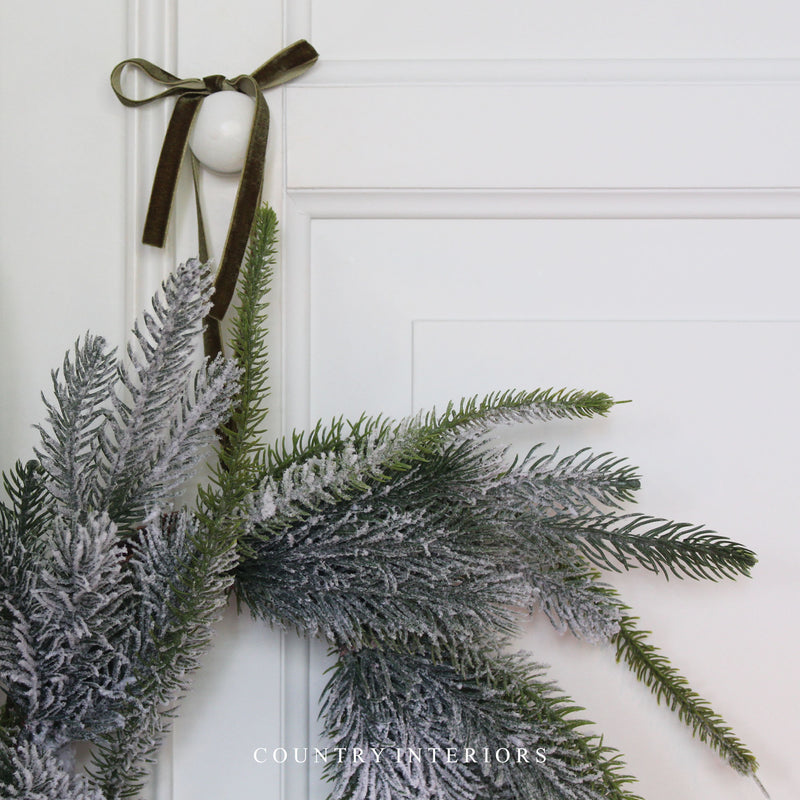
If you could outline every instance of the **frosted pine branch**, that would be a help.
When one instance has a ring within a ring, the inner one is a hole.
[[[148,495],[137,494],[141,477],[150,473],[164,438],[174,419],[180,412],[183,394],[190,380],[202,321],[209,308],[212,285],[208,268],[194,260],[182,265],[163,284],[163,298],[156,294],[153,301],[153,313],[146,313],[134,329],[135,344],[128,345],[129,363],[120,367],[120,376],[124,393],[115,400],[113,417],[103,431],[99,481],[99,506],[109,508],[116,519],[129,518],[147,507],[161,504],[165,493],[159,485],[150,485]]]
[[[634,492],[640,488],[640,481],[635,469],[623,459],[615,457],[608,453],[595,454],[587,448],[559,458],[558,450],[549,454],[540,454],[542,445],[538,445],[530,450],[527,456],[508,471],[508,485],[527,502],[539,508],[557,509],[570,514],[576,514],[603,507],[617,507],[634,499]]]
[[[236,562],[236,541],[215,535],[185,512],[154,519],[141,533],[133,546],[128,569],[136,600],[131,609],[131,626],[137,633],[138,647],[132,656],[136,682],[129,693],[132,699],[123,725],[104,739],[94,756],[93,774],[109,800],[115,800],[135,792],[146,776],[151,762],[168,728],[169,719],[186,690],[212,638],[214,624],[219,618],[232,582],[232,570]]]
[[[68,765],[51,749],[38,746],[28,741],[23,741],[13,747],[0,743],[0,759],[5,762],[4,767],[0,772],[0,788],[3,800],[107,800],[100,790],[92,786],[85,777],[74,775]]]
[[[131,680],[130,661],[118,639],[126,640],[129,621],[122,610],[128,588],[122,579],[120,546],[115,527],[106,516],[92,517],[83,525],[70,526],[58,519],[36,558],[27,565],[27,594],[4,598],[5,636],[0,652],[0,674],[10,700],[28,720],[27,728],[34,742],[60,746],[72,740],[91,740],[123,724],[121,712]]]
[[[619,773],[614,758],[578,731],[569,702],[548,683],[541,680],[538,668],[508,656],[486,660],[466,675],[446,663],[433,663],[422,655],[409,655],[385,648],[343,655],[325,691],[323,710],[327,734],[335,746],[351,752],[357,747],[369,756],[361,763],[349,762],[328,773],[333,782],[332,800],[394,800],[416,798],[427,800],[458,800],[486,796],[503,800],[534,797],[552,800],[634,800],[622,787],[627,779]],[[485,761],[481,756],[485,747],[492,753],[505,747],[514,758]],[[471,748],[473,761],[465,760],[465,748]],[[459,755],[448,762],[447,750]],[[385,748],[380,758],[374,756],[378,749]],[[529,759],[517,758],[521,751]]]
[[[39,458],[48,475],[47,488],[65,512],[80,518],[97,501],[96,460],[99,436],[108,414],[113,384],[116,378],[116,361],[113,351],[107,350],[103,338],[87,335],[83,342],[76,342],[72,358],[68,353],[64,359],[61,372],[53,371],[52,379],[55,398],[54,403],[43,397],[47,411],[50,431],[38,425],[42,438]]]
[[[373,459],[389,452],[378,447],[359,455],[352,446],[344,451],[350,457],[324,462],[331,470],[315,469],[322,464],[314,458],[305,463],[308,485],[303,485],[291,469],[285,472],[278,490],[287,485],[289,495],[268,494],[272,521],[282,512],[283,527],[253,541],[254,557],[245,559],[237,571],[238,596],[272,622],[295,627],[310,635],[320,635],[338,647],[358,647],[376,638],[417,649],[422,641],[430,649],[468,655],[471,648],[514,629],[508,606],[525,604],[529,593],[494,508],[479,503],[498,464],[473,443],[454,444],[392,480],[353,488],[381,464]],[[438,596],[435,604],[427,600],[432,591]],[[477,472],[487,483],[473,480]],[[333,465],[348,466],[337,472]],[[343,500],[343,486],[350,492]]]
[[[579,418],[607,414],[616,402],[610,396],[601,392],[560,389],[556,390],[551,388],[528,391],[516,391],[512,390],[491,393],[482,397],[478,395],[461,400],[459,404],[449,404],[444,413],[439,415],[434,411],[425,417],[426,427],[450,431],[462,428],[477,428],[485,430],[490,426],[500,423],[543,421],[561,418]]]
[[[163,505],[165,500],[175,493],[194,473],[220,425],[230,413],[231,400],[238,388],[239,369],[233,362],[219,358],[205,365],[195,375],[190,384],[186,387],[169,429],[157,446],[149,472],[144,475],[135,487],[136,492],[142,499],[147,498],[151,503]]]
[[[533,566],[528,574],[532,586],[533,608],[540,607],[556,630],[563,633],[568,630],[574,635],[592,644],[608,643],[619,630],[619,624],[622,614],[619,603],[606,585],[599,582],[598,575],[564,567],[551,571],[538,571]]]

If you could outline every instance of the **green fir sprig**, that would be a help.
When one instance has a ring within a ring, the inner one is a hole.
[[[278,223],[275,211],[265,206],[256,216],[250,241],[240,273],[236,304],[230,327],[230,350],[240,370],[240,388],[229,417],[220,427],[216,463],[212,465],[209,485],[198,489],[198,516],[211,528],[226,526],[235,538],[242,552],[248,552],[244,514],[249,497],[263,475],[264,448],[262,440],[267,412],[266,399],[269,393],[269,374],[267,336],[268,291],[272,280],[277,250]]]
[[[545,536],[556,538],[567,537],[589,561],[601,568],[617,571],[638,566],[669,577],[715,580],[749,575],[756,562],[755,554],[747,548],[701,526],[674,522],[641,514],[631,514],[618,516],[602,515],[574,517],[557,516],[542,520],[537,526]]]
[[[650,632],[638,629],[635,624],[639,618],[626,616],[621,619],[619,631],[614,638],[616,649],[616,659],[625,663],[642,683],[650,689],[659,704],[662,702],[684,722],[699,740],[706,743],[739,772],[745,775],[754,776],[758,766],[756,758],[705,700],[692,689],[686,678],[679,673],[662,653],[646,639]]]

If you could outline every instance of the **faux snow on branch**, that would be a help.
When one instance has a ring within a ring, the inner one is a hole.
[[[6,501],[0,509],[0,686],[7,696],[0,723],[0,796],[31,799],[114,800],[135,794],[201,654],[205,651],[230,586],[236,558],[236,537],[222,520],[212,523],[172,509],[173,498],[195,471],[229,410],[238,388],[239,367],[223,358],[196,366],[197,338],[211,298],[210,272],[196,260],[177,268],[136,328],[125,360],[119,362],[100,337],[86,336],[53,374],[53,399],[45,400],[47,415],[36,459],[4,476]],[[92,767],[86,774],[77,774],[71,749],[77,740],[93,743]]]

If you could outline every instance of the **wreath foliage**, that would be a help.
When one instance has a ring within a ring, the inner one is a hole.
[[[388,755],[328,764],[333,800],[519,800],[635,800],[620,755],[586,730],[578,708],[547,676],[543,667],[508,649],[522,617],[542,613],[559,630],[607,647],[705,742],[741,773],[755,777],[756,759],[652,643],[603,573],[640,567],[669,577],[717,580],[748,575],[756,560],[751,550],[703,528],[627,511],[640,482],[635,469],[622,458],[583,450],[566,456],[537,447],[513,461],[490,438],[497,424],[586,418],[609,413],[616,403],[602,392],[547,390],[497,392],[398,421],[379,418],[339,419],[266,447],[262,442],[268,390],[267,297],[276,255],[277,221],[266,207],[257,216],[230,327],[231,358],[195,363],[196,342],[210,303],[212,280],[207,268],[192,260],[173,273],[138,324],[121,360],[99,337],[84,336],[56,371],[36,456],[6,473],[0,519],[0,684],[6,696],[0,719],[0,787],[8,799],[116,800],[137,795],[231,590],[259,619],[326,641],[336,662],[320,703],[324,729],[333,747]],[[179,507],[176,498],[217,439],[217,460],[193,510]],[[487,761],[472,756],[499,745],[529,757]],[[73,747],[82,740],[93,745],[89,765],[76,767]],[[459,758],[400,758],[423,749]]]

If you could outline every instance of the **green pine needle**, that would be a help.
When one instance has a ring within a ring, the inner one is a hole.
[[[601,392],[547,388],[530,391],[519,391],[511,390],[494,392],[482,397],[478,395],[461,400],[458,406],[450,402],[443,414],[437,416],[434,410],[425,417],[425,426],[434,429],[450,431],[466,427],[487,427],[496,423],[555,419],[560,418],[586,418],[598,415],[606,415],[616,402],[608,395]]]
[[[278,479],[287,468],[320,455],[339,451],[348,440],[358,447],[370,438],[376,437],[381,440],[405,430],[410,431],[407,447],[401,450],[383,467],[384,473],[403,472],[437,451],[445,438],[462,429],[484,430],[495,424],[561,418],[580,418],[606,414],[616,402],[603,392],[539,389],[531,391],[511,390],[463,399],[458,406],[452,403],[440,415],[434,410],[397,423],[382,416],[372,417],[363,416],[355,422],[335,418],[327,428],[320,422],[309,432],[294,432],[288,441],[285,437],[267,450],[263,474]]]
[[[572,733],[570,744],[579,757],[574,766],[591,765],[597,771],[591,781],[597,789],[602,791],[605,800],[644,800],[640,796],[628,791],[627,785],[636,782],[635,778],[624,773],[625,766],[621,753],[603,743],[603,738],[582,733],[579,729],[592,723],[575,715],[586,710],[575,705],[570,697],[562,694],[552,681],[542,681],[543,669],[521,658],[507,657],[502,660],[503,669],[495,672],[493,682],[500,690],[504,698],[511,702],[539,725],[550,723],[556,729],[562,727]]]
[[[663,701],[692,731],[699,740],[706,743],[740,773],[746,775],[754,775],[758,765],[754,756],[734,734],[721,717],[715,713],[708,702],[700,697],[689,685],[686,679],[674,669],[667,658],[645,639],[650,632],[638,630],[634,625],[638,618],[624,617],[621,621],[619,633],[615,637],[617,661],[623,660],[640,681],[651,690],[659,704]]]
[[[748,575],[756,562],[755,554],[743,546],[702,527],[655,518],[640,514],[622,516],[556,517],[540,521],[543,532],[561,539],[567,537],[573,541],[588,560],[601,568],[619,571],[639,565],[651,571],[669,576],[714,580]]]
[[[0,505],[0,512],[9,524],[13,523],[16,535],[24,546],[33,545],[49,518],[48,494],[44,485],[44,473],[39,463],[33,459],[24,464],[18,461],[11,472],[2,476],[3,487],[10,506]]]
[[[240,274],[237,292],[237,304],[231,320],[231,350],[241,370],[240,387],[229,423],[222,428],[218,463],[212,472],[211,488],[199,490],[198,515],[209,525],[219,525],[222,520],[240,528],[239,513],[259,480],[263,458],[262,440],[267,410],[264,400],[269,394],[268,349],[266,343],[268,307],[267,296],[273,276],[277,252],[278,224],[275,212],[265,204],[256,214],[247,253]]]

